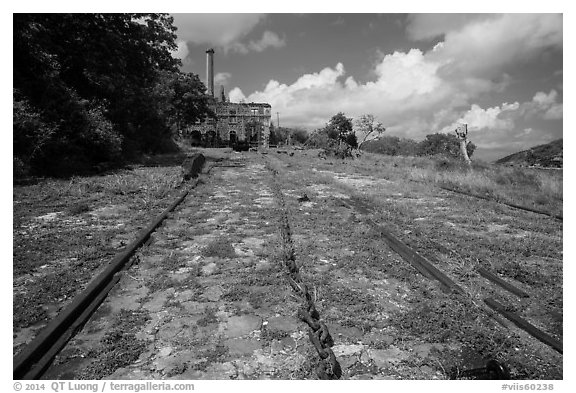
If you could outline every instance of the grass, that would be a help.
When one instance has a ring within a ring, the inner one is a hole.
[[[317,274],[312,268],[304,270],[319,287],[322,316],[343,326],[356,327],[365,332],[383,325],[401,339],[400,349],[410,350],[411,342],[444,343],[451,347],[469,348],[483,356],[504,360],[517,378],[562,378],[562,369],[556,358],[531,347],[532,343],[501,328],[484,313],[482,299],[491,288],[474,270],[480,265],[528,286],[535,300],[522,312],[525,317],[540,322],[540,315],[547,307],[562,310],[561,234],[561,223],[547,217],[529,214],[498,205],[437,190],[437,186],[447,184],[496,199],[506,197],[516,204],[544,203],[544,209],[562,209],[562,176],[559,172],[512,168],[477,163],[470,169],[455,161],[417,157],[389,157],[365,154],[360,160],[321,160],[301,157],[278,157],[283,189],[292,190],[294,194],[322,183],[341,193],[354,196],[371,206],[371,217],[432,262],[466,289],[467,295],[457,299],[445,294],[433,283],[416,274],[409,264],[383,255],[382,239],[349,216],[350,212],[333,199],[310,192],[309,197],[318,205],[305,216],[295,213],[291,221],[294,234],[310,234],[295,244],[298,258],[318,254],[337,263],[335,267]],[[375,295],[387,289],[385,285],[369,295],[362,289],[356,291],[353,277],[363,277],[375,283],[385,277],[400,282],[391,286],[399,289],[396,299],[403,307],[391,307],[387,297],[379,298]],[[459,364],[458,353],[449,348],[435,358],[448,366]],[[355,251],[354,256],[344,256],[342,252],[333,254],[331,249],[344,246]],[[327,235],[331,240],[328,247],[314,240],[316,234]],[[341,291],[336,279],[348,286]],[[381,321],[379,311],[390,317]],[[287,197],[288,207],[297,203]]]
[[[481,162],[474,163],[471,169],[459,161],[440,158],[413,158],[421,165],[402,166],[403,170],[409,179],[457,189],[465,192],[488,197],[495,200],[527,207],[539,209],[555,214],[562,215],[563,189],[562,171],[545,171],[526,168],[514,168],[488,164]],[[423,168],[421,164],[428,162],[428,166]]]
[[[153,168],[139,168],[132,170],[124,170],[105,175],[85,177],[73,177],[67,180],[57,179],[47,179],[32,186],[22,187],[20,189],[35,189],[42,188],[43,201],[64,200],[68,198],[84,199],[88,195],[100,194],[121,195],[133,195],[148,201],[165,197],[172,190],[180,184],[182,177],[179,167],[157,167]]]
[[[113,329],[101,339],[99,349],[87,354],[94,359],[80,375],[78,379],[100,379],[112,373],[116,370],[132,363],[137,360],[146,347],[146,343],[136,338],[136,334],[139,330],[150,318],[147,312],[141,311],[132,311],[122,310],[115,320]]]
[[[34,184],[13,187],[13,242],[14,246],[13,261],[13,274],[18,287],[14,292],[14,329],[24,328],[46,319],[45,308],[68,300],[82,289],[89,279],[113,257],[117,250],[110,243],[116,236],[126,234],[127,238],[149,222],[152,216],[170,204],[182,177],[180,167],[158,167],[122,170],[100,176],[74,177],[67,179],[40,179]],[[126,212],[117,217],[93,217],[88,213],[109,205],[124,207]],[[41,220],[36,217],[60,211],[53,220]],[[75,259],[73,264],[61,262]]]
[[[216,313],[217,309],[213,307],[207,307],[202,315],[202,318],[197,321],[197,325],[202,327],[209,326],[207,325],[218,323],[218,319],[216,315]]]
[[[319,169],[341,172],[348,174],[358,174],[396,181],[407,179],[435,186],[443,186],[478,195],[506,203],[510,203],[535,209],[562,216],[563,188],[563,178],[561,170],[543,170],[502,166],[473,160],[473,164],[470,169],[462,162],[458,160],[436,157],[416,157],[388,156],[369,153],[364,153],[361,159],[349,160],[345,161],[332,159],[317,161],[315,166]]]
[[[222,236],[215,239],[208,244],[202,251],[202,255],[205,257],[231,258],[238,257],[233,247],[229,238],[224,236]]]

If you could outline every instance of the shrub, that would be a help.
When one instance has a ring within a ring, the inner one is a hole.
[[[457,160],[453,158],[439,156],[434,162],[434,166],[436,170],[441,171],[466,171],[470,169],[470,167],[460,160]]]
[[[455,158],[461,158],[460,147],[460,142],[456,136],[451,134],[446,134],[436,133],[427,135],[425,139],[418,144],[418,155],[426,155],[430,156],[435,155],[443,155]],[[469,142],[466,148],[469,157],[472,157],[476,147],[473,143]]]
[[[30,104],[28,100],[21,96],[17,90],[13,90],[13,143],[14,165],[14,173],[20,175],[26,174],[29,170],[31,161],[37,156],[42,154],[43,149],[53,136],[56,131],[56,127],[43,119],[39,111]]]

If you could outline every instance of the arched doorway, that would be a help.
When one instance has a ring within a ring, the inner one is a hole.
[[[229,145],[232,146],[237,142],[237,136],[235,131],[233,129],[229,134]]]
[[[193,146],[200,146],[202,143],[202,136],[200,131],[196,130],[194,130],[189,134],[190,144]]]

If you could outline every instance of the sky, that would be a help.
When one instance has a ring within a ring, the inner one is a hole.
[[[420,140],[435,132],[450,133],[461,123],[468,124],[469,138],[477,147],[476,157],[488,161],[563,137],[563,15],[550,13],[532,14],[285,14],[190,14],[173,14],[179,49],[174,55],[182,60],[182,71],[197,73],[202,80],[206,79],[206,49],[214,48],[215,91],[219,93],[221,84],[232,102],[266,102],[272,105],[275,125],[304,128],[310,131],[322,127],[338,112],[355,119],[364,114],[371,114],[386,127],[386,134]]]

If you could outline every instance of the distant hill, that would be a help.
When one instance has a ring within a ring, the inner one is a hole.
[[[536,146],[524,151],[518,152],[495,161],[496,164],[501,164],[517,166],[532,166],[558,168],[563,168],[563,139],[559,139],[547,144]]]

